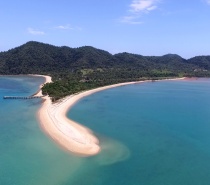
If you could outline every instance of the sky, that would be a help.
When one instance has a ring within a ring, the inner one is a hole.
[[[179,55],[186,59],[200,55],[210,55],[210,0],[19,0],[2,0],[0,3],[0,51],[6,51],[21,45],[29,41],[36,41],[51,44],[57,46],[68,46],[73,48],[84,46],[92,46],[96,48],[102,49],[114,54],[122,52],[134,53],[146,56],[159,56],[170,53]]]

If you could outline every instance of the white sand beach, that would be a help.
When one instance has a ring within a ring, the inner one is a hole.
[[[43,97],[44,101],[43,104],[38,113],[38,117],[40,121],[41,128],[57,143],[64,149],[71,152],[84,156],[88,156],[95,155],[100,152],[100,145],[99,140],[95,137],[93,132],[91,130],[68,118],[66,116],[67,111],[79,100],[84,97],[103,90],[116,87],[132,84],[140,83],[149,81],[139,81],[137,82],[130,82],[111,85],[90,90],[82,92],[78,94],[69,96],[62,99],[55,103],[52,103],[51,99],[47,96]],[[46,80],[45,84],[51,82],[51,76],[43,76]],[[35,96],[41,96],[42,94],[41,89]],[[185,78],[178,78],[176,79],[169,79],[172,80],[179,80]]]

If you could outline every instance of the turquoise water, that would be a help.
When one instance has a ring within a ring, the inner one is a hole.
[[[52,142],[40,129],[36,117],[36,112],[41,104],[41,100],[4,100],[0,98],[0,114],[1,118],[0,125],[0,184],[9,185],[13,184],[18,185],[36,185],[40,184],[51,185],[102,185],[106,184],[119,185],[203,185],[210,184],[210,177],[209,177],[210,165],[210,79],[200,79],[196,81],[163,81],[159,82],[138,84],[120,87],[103,91],[84,98],[75,105],[68,114],[68,116],[92,129],[100,140],[102,150],[100,154],[94,157],[82,158],[65,152]],[[39,85],[43,82],[43,78],[13,77],[0,77],[0,97],[5,95],[31,95],[37,90]]]
[[[41,104],[41,100],[34,99],[32,100],[3,100],[2,97],[6,95],[10,95],[27,96],[31,95],[38,90],[39,85],[44,82],[44,78],[25,77],[0,77],[0,115],[1,119],[0,124],[0,185],[60,185],[70,180],[74,173],[79,169],[83,162],[83,159],[70,155],[59,148],[40,130],[38,122],[36,118],[36,113]]]

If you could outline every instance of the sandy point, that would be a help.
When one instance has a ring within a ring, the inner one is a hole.
[[[41,127],[47,135],[48,135],[65,150],[69,151],[82,156],[87,156],[94,155],[100,152],[100,148],[98,139],[94,136],[91,130],[67,118],[66,114],[69,109],[78,99],[75,94],[75,96],[69,96],[53,104],[49,96],[43,96],[43,103],[38,113],[38,119],[40,123]],[[51,77],[47,76],[44,76],[46,80],[45,84],[51,82]],[[42,94],[41,90],[34,96],[41,96]],[[36,76],[41,76],[43,75],[33,75]]]
[[[43,96],[44,101],[38,113],[38,117],[41,127],[47,135],[48,135],[57,143],[64,149],[75,154],[83,156],[89,156],[98,154],[100,152],[100,148],[99,141],[90,129],[87,128],[66,117],[67,111],[79,100],[84,97],[103,90],[116,87],[132,84],[148,82],[152,80],[143,81],[131,82],[122,83],[101,87],[94,89],[82,92],[75,95],[68,96],[60,100],[53,104],[49,96]],[[47,76],[43,76],[46,80],[45,84],[51,82],[51,77]],[[41,89],[36,95],[42,95]],[[180,80],[184,78],[178,78],[175,80]],[[40,74],[35,76],[41,76]]]

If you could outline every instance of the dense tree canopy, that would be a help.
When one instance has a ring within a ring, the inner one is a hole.
[[[52,75],[54,83],[44,85],[43,92],[52,96],[55,100],[67,95],[80,91],[105,85],[128,81],[133,81],[143,79],[152,79],[173,77],[182,76],[197,76],[201,77],[206,76],[210,76],[210,56],[198,56],[187,60],[175,54],[169,54],[162,56],[145,56],[127,53],[121,53],[113,55],[105,51],[88,46],[76,48],[65,47],[58,47],[47,44],[31,41],[19,47],[9,50],[10,51],[0,53],[0,75],[8,74],[12,75],[17,74],[43,74]]]

